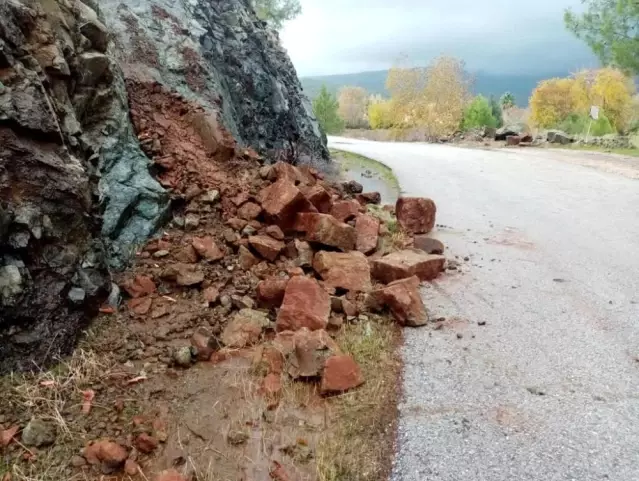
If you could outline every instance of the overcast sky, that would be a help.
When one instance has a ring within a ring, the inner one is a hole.
[[[386,69],[403,55],[414,64],[425,65],[434,57],[441,54],[452,55],[463,59],[470,70],[484,70],[496,73],[528,73],[558,71],[573,71],[596,63],[587,47],[564,28],[563,13],[566,7],[579,7],[581,0],[536,0],[524,3],[509,0],[301,0],[303,12],[301,16],[285,25],[281,38],[301,76],[345,73]]]

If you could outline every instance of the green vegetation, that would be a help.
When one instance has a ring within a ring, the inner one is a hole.
[[[567,145],[561,147],[573,150],[589,151],[611,153],[626,156],[639,157],[639,149],[627,148],[607,148],[600,146],[594,145],[572,144]]]
[[[635,0],[584,0],[583,2],[587,7],[584,13],[579,14],[569,10],[565,12],[565,22],[567,27],[579,38],[585,41],[604,65],[613,65],[633,74],[639,74],[639,24],[639,2]]]
[[[500,103],[502,108],[504,109],[508,109],[513,107],[517,104],[516,103],[514,95],[510,92],[505,92],[500,98]]]
[[[493,114],[493,110],[487,98],[480,95],[473,99],[473,100],[464,112],[462,123],[462,129],[467,130],[475,128],[488,127],[497,127],[497,121]]]
[[[252,4],[259,18],[265,21],[277,30],[281,29],[283,22],[290,20],[298,16],[302,10],[299,0],[252,0]]]
[[[343,169],[348,170],[356,168],[362,168],[371,170],[377,174],[399,195],[400,189],[399,183],[392,169],[382,163],[370,158],[349,152],[335,149],[330,149],[331,156],[339,160],[339,162]]]
[[[616,132],[606,116],[601,113],[598,120],[592,120],[589,116],[572,113],[563,121],[557,124],[556,128],[572,135],[580,135],[589,133],[590,136],[601,136],[614,133]]]
[[[321,90],[319,95],[313,102],[313,110],[316,117],[323,132],[327,134],[337,134],[343,131],[344,126],[344,122],[339,116],[338,112],[339,108],[339,104],[334,94],[331,94],[325,86]]]
[[[492,116],[493,116],[496,122],[496,128],[502,127],[504,123],[503,118],[503,112],[502,105],[498,102],[494,96],[491,96],[490,101],[491,108],[492,112]]]

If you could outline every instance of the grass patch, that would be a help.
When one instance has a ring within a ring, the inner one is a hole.
[[[318,477],[320,481],[381,481],[387,479],[391,467],[397,412],[398,384],[400,365],[396,350],[400,337],[400,329],[391,319],[371,315],[369,321],[344,326],[336,340],[342,349],[353,356],[360,366],[366,381],[362,387],[331,399],[329,403],[331,425],[325,432],[319,442],[317,453]]]
[[[639,157],[639,149],[627,148],[607,148],[602,146],[588,145],[579,145],[571,144],[571,145],[560,147],[562,148],[566,148],[570,150],[591,151],[595,152],[610,153],[627,156],[635,157]]]
[[[364,169],[368,169],[379,175],[395,192],[398,196],[400,192],[400,185],[392,169],[380,162],[370,158],[357,154],[336,149],[330,149],[331,158],[332,157],[338,160],[343,169],[347,171],[355,168]]]

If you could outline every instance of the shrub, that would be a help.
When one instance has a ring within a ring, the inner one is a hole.
[[[480,94],[479,96],[475,97],[464,113],[462,124],[462,129],[467,130],[475,128],[488,127],[497,127],[497,122],[492,112],[492,108],[488,100]]]
[[[615,133],[615,130],[606,116],[600,113],[598,120],[591,120],[588,115],[571,114],[564,120],[555,126],[558,129],[572,135],[586,135],[590,125],[590,136],[601,136],[613,133]]]
[[[392,117],[390,101],[385,100],[383,101],[378,101],[370,104],[368,108],[368,116],[370,127],[373,129],[383,129],[392,127]]]
[[[323,85],[318,96],[313,102],[313,111],[323,132],[327,134],[336,134],[341,133],[344,127],[344,123],[338,114],[339,105],[335,96],[329,92],[325,85]]]

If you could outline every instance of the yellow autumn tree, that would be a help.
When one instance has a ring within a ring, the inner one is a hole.
[[[370,128],[375,129],[391,128],[393,125],[391,114],[391,100],[376,99],[369,103],[368,112],[368,117]]]
[[[569,116],[587,117],[591,106],[598,106],[601,110],[601,114],[607,118],[614,129],[623,131],[631,121],[633,113],[632,108],[633,96],[636,91],[633,81],[618,69],[608,67],[595,70],[582,70],[570,78],[558,78],[542,81],[533,92],[530,100],[531,114],[531,120],[537,125],[543,128],[553,127],[564,120]]]
[[[471,98],[470,89],[470,81],[465,71],[463,61],[450,57],[441,57],[436,59],[426,68],[409,68],[395,67],[390,69],[387,79],[386,86],[391,95],[390,104],[390,116],[395,127],[402,128],[420,127],[424,129],[428,135],[438,136],[451,133],[458,128],[463,117],[464,110]]]
[[[570,78],[554,78],[546,80],[540,82],[533,92],[530,99],[531,119],[534,124],[543,128],[549,128],[554,126],[573,112],[575,92],[577,89],[575,80]]]
[[[367,122],[368,94],[365,88],[354,86],[349,86],[341,88],[338,95],[339,109],[339,115],[344,120],[346,127],[357,128],[365,126]]]
[[[627,126],[632,114],[631,108],[633,96],[636,91],[634,82],[621,71],[613,68],[602,68],[597,71],[590,92],[590,98],[592,103],[601,107],[613,126],[618,130],[624,130]]]

